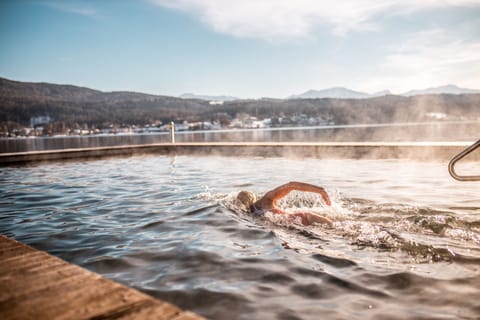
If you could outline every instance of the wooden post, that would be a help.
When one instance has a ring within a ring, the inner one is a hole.
[[[175,142],[175,125],[173,121],[171,121],[170,124],[170,129],[171,139],[171,143],[174,144]]]

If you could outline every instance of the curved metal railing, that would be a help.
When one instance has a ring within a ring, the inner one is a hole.
[[[476,149],[480,147],[480,140],[479,140],[458,154],[454,157],[453,157],[449,163],[448,168],[450,175],[455,179],[461,181],[480,181],[480,176],[464,176],[458,175],[455,171],[455,164],[460,160],[472,152]]]

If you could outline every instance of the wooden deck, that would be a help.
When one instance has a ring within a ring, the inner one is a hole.
[[[160,301],[140,292],[104,278],[82,268],[68,263],[47,253],[35,249],[0,235],[0,319],[136,319],[193,320],[205,319],[190,312],[183,311],[168,303]]]

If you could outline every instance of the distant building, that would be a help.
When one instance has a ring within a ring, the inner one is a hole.
[[[447,114],[438,112],[431,112],[426,114],[428,117],[433,118],[436,120],[444,120],[448,118]]]
[[[221,125],[219,123],[215,122],[204,121],[202,122],[189,123],[189,130],[217,130],[221,129]]]
[[[53,120],[50,116],[39,116],[35,117],[31,117],[30,120],[30,127],[34,128],[39,126],[43,126],[49,123]]]
[[[190,130],[188,121],[177,121],[179,122],[174,122],[175,126],[175,128],[174,126],[175,131],[186,131]],[[160,128],[161,131],[169,131],[170,129],[170,123],[163,125]]]
[[[247,128],[256,129],[266,128],[271,127],[271,125],[272,123],[270,118],[259,120],[255,117],[249,117],[243,121],[243,127]]]

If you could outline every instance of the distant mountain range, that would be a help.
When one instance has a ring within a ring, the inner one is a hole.
[[[213,101],[230,101],[239,100],[241,99],[236,97],[230,96],[217,96],[203,95],[199,95],[192,93],[186,93],[179,96],[179,97],[183,99],[195,99]]]
[[[339,87],[330,88],[321,90],[310,90],[298,95],[289,96],[288,99],[313,99],[326,98],[349,99],[362,99],[383,96],[393,94],[388,90],[387,90],[371,94],[352,90],[347,88]],[[480,90],[468,89],[449,84],[444,86],[429,88],[421,90],[413,90],[400,94],[400,96],[410,96],[430,94],[469,94],[480,93]]]
[[[309,90],[301,94],[297,95],[291,95],[286,99],[308,99],[329,98],[352,99],[358,99],[369,98],[388,95],[391,94],[389,91],[382,91],[377,93],[371,94],[363,92],[355,91],[347,88],[341,87],[335,87],[321,90]]]
[[[410,96],[428,94],[476,94],[480,93],[480,90],[461,88],[455,85],[450,84],[444,86],[428,88],[423,90],[411,90],[401,95],[406,96]]]
[[[324,98],[345,99],[363,99],[386,96],[387,95],[393,95],[389,90],[386,90],[374,93],[369,93],[353,90],[343,87],[334,87],[330,88],[317,90],[309,90],[303,93],[289,96],[285,99],[320,99]],[[397,95],[402,96],[411,96],[431,94],[476,94],[480,93],[480,90],[464,88],[459,87],[452,84],[447,85],[418,90],[412,90]],[[216,95],[202,95],[191,93],[186,93],[178,96],[183,99],[194,99],[210,101],[223,101],[246,100],[245,99],[232,96]]]

